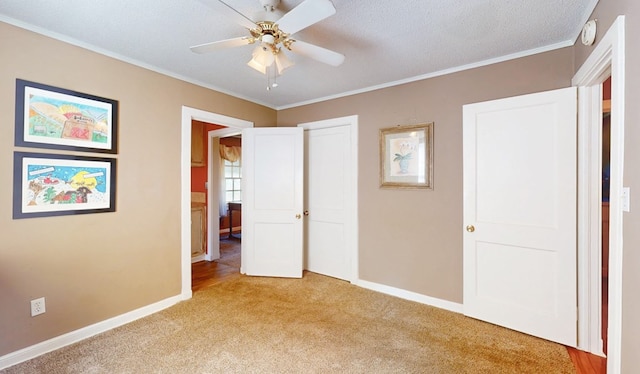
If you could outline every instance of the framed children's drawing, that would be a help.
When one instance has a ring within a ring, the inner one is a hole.
[[[32,147],[90,152],[117,153],[117,125],[118,101],[20,79],[16,79],[15,128],[15,146]]]
[[[115,212],[116,180],[116,159],[40,153],[14,152],[14,182],[13,219],[79,214],[110,212]]]

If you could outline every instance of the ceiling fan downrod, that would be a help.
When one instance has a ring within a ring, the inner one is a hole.
[[[265,10],[265,11],[270,12],[276,11],[275,10],[281,1],[279,0],[260,0],[261,4]]]

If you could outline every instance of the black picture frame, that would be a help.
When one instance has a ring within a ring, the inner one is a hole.
[[[20,79],[16,79],[15,110],[15,147],[30,147],[116,154],[117,150],[118,118],[118,101],[93,95]]]
[[[13,219],[111,212],[116,212],[116,171],[117,162],[116,158],[90,157],[70,155],[24,152],[14,152],[13,185]]]

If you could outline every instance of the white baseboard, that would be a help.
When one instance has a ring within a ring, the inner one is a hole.
[[[435,307],[457,313],[462,314],[463,312],[463,305],[458,303],[453,302],[428,296],[397,288],[392,287],[359,279],[355,283],[355,285],[368,289],[386,294],[408,300]]]
[[[191,257],[191,263],[199,262],[205,260],[206,256],[205,254],[203,254],[193,257]]]
[[[228,234],[229,232],[229,228],[223,228],[225,229],[220,229],[219,232],[221,234]],[[241,230],[241,226],[234,226],[233,228],[232,226],[232,231],[235,232],[240,232]]]
[[[182,295],[177,295],[115,317],[94,324],[59,336],[8,354],[0,357],[0,370],[34,358],[46,353],[56,350],[98,334],[126,324],[138,319],[142,318],[170,307],[183,300]]]
[[[0,357],[0,370],[34,358],[44,354],[123,325],[165,309],[181,301],[190,298],[183,295],[177,295],[109,319],[51,339]],[[393,296],[461,314],[463,310],[462,304],[452,302],[384,285],[358,279],[354,284],[361,287]]]

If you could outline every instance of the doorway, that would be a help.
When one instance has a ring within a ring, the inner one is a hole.
[[[253,122],[248,121],[211,112],[201,110],[184,106],[182,107],[181,130],[181,249],[181,296],[184,301],[192,297],[191,248],[191,144],[191,125],[193,120],[221,125],[226,127],[226,129],[215,130],[220,132],[219,136],[227,135],[238,132],[245,128],[250,128],[254,126]],[[209,223],[213,219],[218,219],[218,214],[213,212],[210,200],[208,206],[207,220]],[[209,242],[211,242],[210,237],[212,230],[208,230],[209,234]]]
[[[248,207],[243,224],[247,239],[243,241],[243,272],[254,275],[300,277],[303,271],[303,258],[318,254],[331,257],[337,261],[329,260],[322,269],[309,266],[308,270],[353,282],[358,278],[357,244],[357,115],[301,124],[298,128],[255,129],[243,133],[243,154],[248,155],[244,161],[244,186],[243,199]],[[301,139],[302,135],[301,128],[307,133],[315,133],[324,140],[308,142],[311,151],[307,158],[309,172],[306,188],[301,178],[303,157]],[[330,240],[339,241],[340,253],[324,250]],[[314,225],[323,227],[319,230],[312,229],[307,225],[307,231],[303,235],[302,221],[310,223],[311,217],[315,217]],[[303,253],[303,236],[307,236],[307,252]],[[261,172],[268,164],[271,169],[267,175]],[[337,168],[332,167],[338,159],[344,164]],[[309,196],[306,207],[302,202],[302,196]],[[277,180],[281,183],[275,190],[273,180]],[[338,268],[338,273],[323,270]],[[331,187],[327,188],[326,183],[331,179]],[[336,158],[331,163],[326,158]],[[311,158],[318,158],[316,165]],[[323,193],[316,193],[319,188]],[[333,235],[325,235],[330,231]]]
[[[602,133],[602,84],[611,76],[610,155],[610,188],[609,211],[608,302],[606,347],[607,357],[607,373],[619,373],[621,366],[622,307],[623,189],[625,80],[625,16],[619,16],[614,22],[573,78],[572,85],[578,87],[579,112],[578,116],[579,124],[578,157],[580,161],[578,175],[579,194],[578,199],[578,252],[578,293],[579,325],[578,348],[595,354],[604,355],[602,331],[601,268],[601,199],[602,177],[601,161]]]
[[[607,351],[608,315],[608,308],[609,244],[609,214],[610,208],[609,204],[610,196],[610,159],[611,137],[611,76],[602,85],[602,96],[603,100],[602,109],[602,157],[601,161],[602,169],[602,194],[601,199],[602,203],[601,218],[601,296],[601,331],[603,352],[606,356]]]
[[[192,202],[192,211],[200,212],[200,216],[192,216],[191,229],[198,234],[192,236],[192,245],[202,249],[203,254],[192,258],[192,292],[240,273],[240,233],[241,211],[240,169],[241,165],[240,154],[241,138],[239,129],[229,135],[229,129],[217,124],[194,121],[196,125],[192,126],[192,137],[199,146],[192,146],[192,152],[196,152],[202,161],[192,166],[191,172]],[[194,197],[201,197],[200,201],[194,201]],[[206,220],[203,216],[211,217]]]

